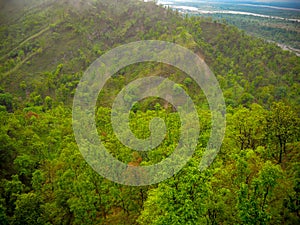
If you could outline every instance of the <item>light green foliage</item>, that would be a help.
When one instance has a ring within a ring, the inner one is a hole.
[[[268,210],[268,204],[272,198],[274,187],[279,184],[279,180],[282,176],[282,171],[280,167],[274,165],[268,160],[263,166],[261,170],[258,174],[258,177],[253,179],[250,185],[244,183],[240,183],[240,189],[238,195],[238,202],[237,207],[239,211],[239,216],[242,224],[268,224],[274,212]]]
[[[229,131],[230,139],[236,143],[236,147],[242,150],[250,148],[255,150],[259,146],[263,145],[266,138],[267,132],[266,128],[267,124],[266,115],[267,112],[261,106],[256,104],[252,104],[250,109],[242,107],[239,107],[231,116],[229,113],[227,120],[227,128]]]
[[[209,171],[201,173],[198,170],[196,161],[191,161],[181,172],[158,185],[158,187],[150,191],[148,198],[144,205],[144,209],[138,220],[140,224],[197,224],[205,222],[205,215],[207,212],[207,203],[210,195],[212,194],[211,189],[211,175]]]

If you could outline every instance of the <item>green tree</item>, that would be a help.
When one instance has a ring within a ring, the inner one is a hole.
[[[298,115],[293,111],[291,107],[281,102],[273,103],[268,118],[267,116],[268,124],[268,129],[271,140],[277,144],[277,148],[276,157],[279,163],[281,163],[283,158],[283,154],[286,153],[287,143],[299,139],[299,133],[300,131],[299,126],[300,124]]]
[[[7,225],[9,224],[8,219],[6,214],[6,210],[3,204],[3,199],[0,199],[0,225]]]
[[[238,192],[238,203],[237,201],[238,215],[242,224],[268,224],[272,216],[272,212],[268,211],[268,204],[272,197],[272,193],[274,189],[279,183],[278,179],[282,177],[282,171],[279,165],[275,165],[268,161],[263,165],[262,170],[258,173],[258,177],[253,179],[250,185],[245,183],[240,183],[240,189]]]
[[[201,224],[206,221],[205,216],[207,209],[206,203],[211,190],[210,181],[211,175],[209,171],[201,172],[198,169],[198,165],[195,160],[191,160],[188,166],[186,167],[175,176],[159,184],[158,187],[149,191],[149,195],[144,205],[144,209],[141,214],[138,221],[141,224]]]
[[[40,208],[41,202],[40,197],[33,193],[29,193],[27,194],[23,194],[19,195],[15,203],[16,206],[13,219],[13,224],[18,225],[33,225],[44,224],[41,217],[42,216],[42,212],[41,207]]]
[[[13,110],[13,96],[11,94],[7,93],[0,93],[0,105],[5,106],[7,111],[12,112]]]
[[[230,138],[234,140],[238,148],[242,150],[249,148],[252,149],[256,149],[258,146],[263,145],[266,133],[266,111],[262,107],[257,104],[252,104],[250,109],[242,107],[240,107],[236,110],[234,110],[233,115],[228,115],[228,129],[229,133],[228,134]]]
[[[8,216],[12,216],[14,214],[15,206],[15,202],[20,194],[22,194],[24,190],[24,186],[20,180],[19,179],[18,175],[13,175],[11,179],[12,180],[3,180],[4,191],[5,203],[7,210],[7,214]]]

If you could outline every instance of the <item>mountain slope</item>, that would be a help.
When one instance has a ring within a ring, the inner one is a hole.
[[[233,27],[218,24],[201,18],[185,19],[177,14],[159,7],[152,2],[146,3],[138,1],[47,1],[39,2],[27,0],[22,3],[28,6],[11,11],[9,19],[5,21],[1,29],[0,37],[1,37],[0,77],[2,85],[6,90],[25,96],[20,90],[20,84],[26,84],[28,96],[30,92],[37,91],[44,96],[49,95],[55,96],[55,89],[59,89],[59,86],[49,87],[47,92],[43,87],[46,82],[62,83],[58,81],[49,81],[49,73],[54,73],[60,64],[60,75],[54,79],[68,80],[73,83],[70,88],[74,90],[78,78],[91,62],[108,50],[123,43],[145,39],[156,39],[173,41],[191,48],[203,56],[216,74],[225,77],[229,73],[235,73],[237,84],[243,87],[247,81],[249,88],[243,92],[249,92],[257,101],[267,103],[276,99],[291,99],[295,102],[299,102],[294,94],[289,93],[293,85],[295,90],[299,83],[299,57],[287,52],[282,51],[273,44],[269,44],[259,39],[251,38]],[[2,16],[7,14],[6,8],[17,2],[11,1],[1,12]],[[268,86],[270,98],[262,95],[266,95],[266,86]],[[231,97],[237,100],[237,96]]]

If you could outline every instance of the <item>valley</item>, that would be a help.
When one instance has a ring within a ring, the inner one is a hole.
[[[280,46],[284,45],[288,50],[296,52],[298,54],[300,47],[300,9],[296,2],[288,2],[284,5],[275,2],[258,3],[254,1],[236,1],[232,2],[224,0],[226,1],[158,1],[157,4],[163,5],[183,13],[211,18],[220,22],[224,22],[238,27],[251,35],[265,39],[265,40],[277,42]]]

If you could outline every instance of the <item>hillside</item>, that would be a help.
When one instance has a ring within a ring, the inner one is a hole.
[[[218,23],[209,18],[186,16],[152,3],[135,0],[6,0],[0,2],[0,143],[0,224],[207,224],[296,224],[300,222],[299,211],[299,169],[300,58],[294,54],[264,40],[252,37],[233,26]],[[158,98],[146,98],[135,105],[130,114],[130,126],[136,136],[143,139],[150,136],[149,121],[157,116],[164,119],[167,126],[167,134],[161,145],[149,152],[139,152],[122,145],[114,133],[110,119],[112,103],[121,89],[135,79],[147,76],[164,76],[175,82],[189,94],[194,102],[199,116],[200,130],[199,141],[192,159],[179,173],[160,183],[149,186],[133,187],[114,183],[97,174],[86,162],[78,149],[72,128],[72,104],[77,85],[84,72],[94,60],[115,47],[138,40],[162,40],[176,43],[191,50],[204,60],[217,77],[224,95],[227,109],[227,124],[225,138],[220,152],[214,162],[207,170],[200,172],[198,166],[209,139],[211,128],[211,114],[205,96],[195,81],[177,68],[159,63],[149,62],[135,64],[123,68],[108,81],[99,96],[95,119],[99,136],[108,150],[113,156],[131,166],[145,166],[160,162],[172,153],[179,139],[180,115],[165,100]]]
[[[250,83],[248,92],[261,102],[262,94],[268,94],[277,98],[263,101],[279,100],[283,98],[291,100],[290,95],[291,85],[296,89],[299,82],[299,58],[290,53],[281,51],[278,47],[266,43],[261,40],[251,38],[234,28],[199,19],[185,20],[181,17],[156,6],[152,3],[145,3],[132,1],[128,4],[124,2],[113,1],[109,3],[105,1],[94,3],[90,1],[52,1],[45,1],[31,6],[20,6],[23,10],[13,10],[9,16],[17,19],[8,20],[2,25],[1,40],[1,82],[4,88],[22,95],[20,91],[20,84],[25,84],[27,88],[26,93],[36,91],[44,96],[49,95],[54,96],[53,89],[64,88],[59,86],[49,87],[49,92],[45,92],[44,84],[49,82],[49,73],[53,73],[59,65],[63,65],[61,73],[70,75],[68,79],[64,76],[64,82],[69,82],[72,87],[68,87],[71,93],[75,86],[74,82],[87,67],[93,61],[108,50],[123,43],[144,39],[157,39],[171,41],[186,45],[205,56],[209,65],[216,74],[225,77],[230,71],[240,78]],[[271,89],[270,93],[266,93],[266,85]],[[8,9],[13,1],[5,5]],[[185,34],[189,40],[182,40]],[[6,10],[1,13],[5,16]],[[239,85],[246,86],[238,81]],[[60,86],[63,82],[57,82]],[[22,16],[18,15],[23,11]],[[260,49],[267,49],[265,52]]]

